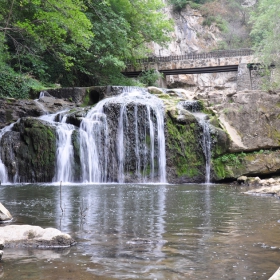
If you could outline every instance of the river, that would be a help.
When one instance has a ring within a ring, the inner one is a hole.
[[[242,194],[245,189],[238,186],[186,184],[182,185],[114,184],[90,184],[62,185],[60,198],[60,189],[59,185],[0,185],[0,200],[9,210],[14,217],[13,224],[27,224],[57,228],[69,234],[77,241],[77,245],[69,249],[53,250],[23,249],[5,249],[3,259],[0,265],[0,278],[9,280],[20,279],[80,279],[211,279],[268,279],[277,269],[280,264],[280,201],[272,197],[250,196]]]

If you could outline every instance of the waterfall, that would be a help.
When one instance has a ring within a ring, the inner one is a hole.
[[[6,167],[3,162],[1,158],[1,144],[0,147],[0,182],[3,183],[8,183],[8,173]],[[3,136],[6,132],[11,131],[15,123],[13,123],[9,125],[0,130],[0,143]]]
[[[210,183],[211,167],[211,139],[210,128],[209,124],[207,120],[207,115],[203,113],[200,112],[203,108],[202,104],[199,102],[195,100],[186,100],[188,101],[183,101],[179,102],[178,107],[179,109],[182,108],[191,112],[195,116],[201,127],[203,132],[201,141],[201,145],[203,150],[203,152],[205,159],[205,182],[206,184]]]
[[[209,123],[208,122],[205,115],[199,119],[199,122],[203,130],[202,141],[202,145],[203,151],[205,158],[205,184],[210,183],[210,178],[211,160],[211,139]]]
[[[39,99],[35,99],[34,101],[37,105],[42,111],[44,114],[48,114],[48,112],[45,107],[41,102],[38,101],[45,96],[45,92],[40,92]]]
[[[80,152],[81,158],[82,178],[82,182],[107,182],[107,172],[108,150],[108,137],[107,118],[103,111],[106,99],[101,101],[92,109],[88,113],[81,123],[80,128]]]
[[[39,118],[50,123],[56,127],[56,173],[53,179],[54,182],[73,182],[74,180],[73,170],[74,160],[74,151],[72,141],[72,134],[75,129],[73,125],[66,123],[67,117],[66,112],[69,110],[64,110],[54,114],[44,115]]]
[[[82,182],[109,182],[116,181],[121,183],[125,182],[127,177],[138,182],[166,182],[166,161],[165,148],[164,125],[164,115],[163,104],[160,100],[143,89],[136,89],[131,88],[119,95],[102,100],[95,107],[91,109],[83,120],[80,127],[80,151],[82,166]]]
[[[147,182],[166,183],[166,164],[164,122],[164,106],[162,101],[144,89],[134,88],[125,88],[121,94],[102,100],[87,112],[86,116],[82,119],[79,130],[73,125],[67,123],[69,109],[53,114],[46,114],[38,118],[48,123],[56,129],[56,172],[53,178],[53,182],[72,182],[76,180],[87,183],[128,182],[136,182],[143,183]],[[1,159],[1,146],[0,149],[0,179],[2,183],[8,182],[8,172]],[[13,125],[9,125],[0,131],[0,141],[5,132],[10,131]],[[40,98],[44,97],[42,92]],[[72,134],[76,129],[77,133]]]
[[[72,141],[72,134],[75,129],[73,125],[66,123],[67,115],[64,115],[59,125],[57,125],[56,133],[57,137],[56,146],[57,144],[56,157],[56,173],[55,177],[52,181],[58,182],[62,181],[63,182],[74,182],[73,172],[73,168],[74,160],[73,161],[74,153]]]

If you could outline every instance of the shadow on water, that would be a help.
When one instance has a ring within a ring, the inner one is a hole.
[[[111,184],[97,185],[62,185],[62,212],[60,206],[60,191],[57,185],[1,185],[0,199],[14,216],[16,224],[29,224],[57,228],[72,235],[78,242],[76,246],[65,250],[5,249],[4,259],[0,265],[0,278],[7,279],[179,279],[268,279],[279,266],[280,252],[279,225],[280,202],[274,198],[252,197],[241,194],[241,190],[221,185],[145,185],[127,184],[121,185]]]

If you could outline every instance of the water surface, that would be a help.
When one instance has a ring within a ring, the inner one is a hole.
[[[109,184],[105,185],[63,185],[61,200],[59,186],[49,185],[9,185],[0,187],[0,200],[9,210],[15,218],[13,224],[30,224],[45,227],[54,227],[70,234],[78,242],[76,246],[65,250],[5,249],[4,259],[0,265],[0,278],[7,279],[147,279],[268,279],[280,265],[280,224],[276,221],[280,220],[280,201],[272,197],[247,196],[241,193],[245,189],[221,185],[164,185]]]

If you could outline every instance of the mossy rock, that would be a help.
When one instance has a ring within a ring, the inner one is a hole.
[[[177,122],[169,116],[167,116],[166,124],[167,130],[166,146],[167,154],[167,167],[168,181],[172,183],[175,182],[203,182],[205,177],[204,173],[205,167],[205,161],[202,149],[200,143],[199,139],[201,131],[200,127],[195,119],[189,119],[183,125]]]
[[[55,174],[56,145],[56,136],[55,127],[50,126],[49,124],[43,121],[31,117],[29,118],[22,118],[19,123],[15,124],[14,130],[20,133],[20,144],[18,148],[15,152],[17,153],[16,157],[18,161],[18,176],[20,177],[20,181],[27,182],[51,182]]]

